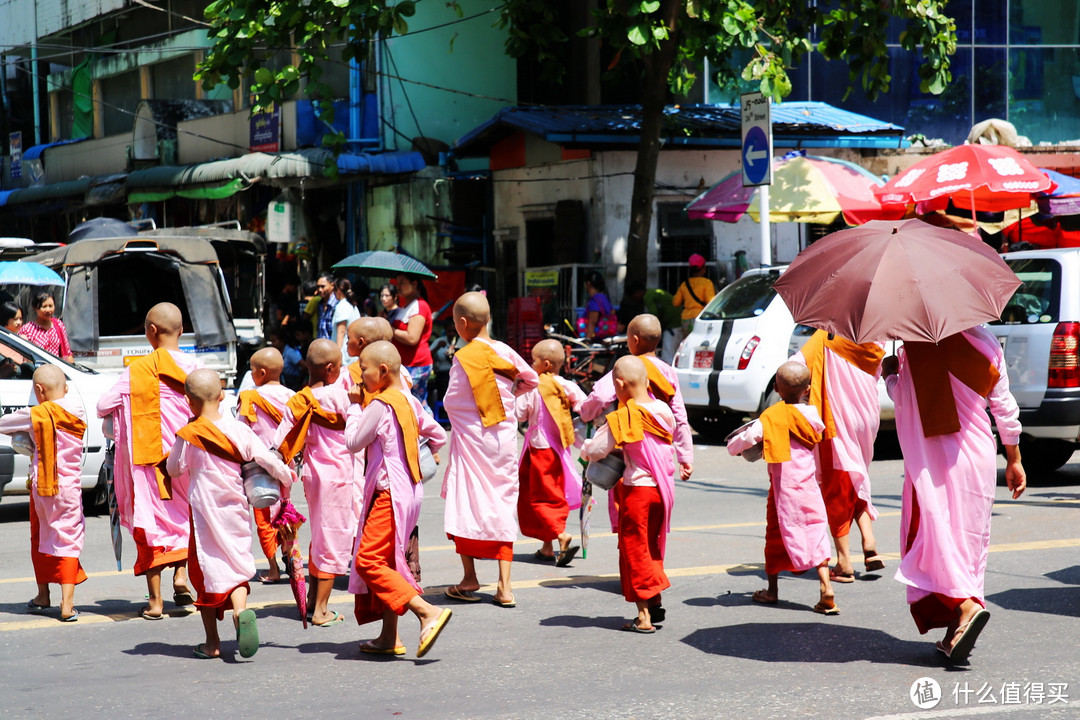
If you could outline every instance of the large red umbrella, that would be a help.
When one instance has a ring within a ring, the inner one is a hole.
[[[934,226],[916,219],[903,221],[872,221],[860,227],[837,231],[817,241],[795,259],[774,285],[796,322],[825,330],[859,342],[895,340],[936,342],[953,334],[999,317],[1009,299],[1021,283],[1005,262],[986,244],[964,233]]]
[[[968,144],[951,148],[924,159],[900,173],[874,192],[885,208],[924,203],[929,210],[943,209],[950,199],[957,207],[993,212],[1027,207],[1035,195],[1053,188],[1054,182],[1014,149],[1005,146]]]

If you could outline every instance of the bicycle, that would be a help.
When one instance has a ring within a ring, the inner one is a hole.
[[[562,371],[563,376],[575,382],[587,393],[591,391],[593,384],[612,369],[616,359],[626,353],[626,336],[616,336],[592,343],[580,338],[556,332],[553,324],[545,327],[548,338],[556,340],[563,344],[567,356]]]

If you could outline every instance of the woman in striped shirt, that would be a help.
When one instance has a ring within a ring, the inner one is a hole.
[[[35,316],[31,321],[23,324],[19,330],[20,335],[36,345],[69,363],[73,361],[73,356],[64,325],[61,320],[53,317],[55,310],[55,302],[53,296],[47,292],[40,292],[34,296],[32,303]]]

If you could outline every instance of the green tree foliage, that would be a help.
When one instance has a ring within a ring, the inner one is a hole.
[[[628,243],[627,278],[645,281],[652,199],[664,106],[671,98],[685,95],[697,80],[704,59],[708,59],[721,85],[730,86],[740,78],[755,85],[778,102],[792,90],[788,70],[815,49],[827,58],[842,60],[849,66],[851,82],[872,98],[889,91],[890,81],[886,40],[890,23],[897,19],[903,26],[899,44],[920,56],[919,74],[922,92],[940,94],[951,82],[950,57],[956,50],[955,23],[945,13],[946,0],[599,0],[593,23],[581,33],[597,38],[615,53],[614,67],[632,59],[640,69],[643,118]],[[365,57],[367,44],[377,36],[408,32],[408,19],[415,14],[415,0],[391,3],[368,0],[215,0],[206,9],[213,44],[195,74],[208,88],[225,81],[233,90],[244,84],[257,109],[292,96],[300,89],[317,102],[324,117],[333,118],[329,89],[320,79],[324,62]],[[568,72],[559,49],[568,39],[554,23],[556,5],[581,0],[505,0],[498,20],[508,34],[505,50],[512,57],[534,56],[551,79],[558,80]],[[275,71],[267,65],[283,49],[294,49],[298,63]],[[332,134],[323,142],[340,151],[345,137]],[[456,1],[447,4],[462,13]]]

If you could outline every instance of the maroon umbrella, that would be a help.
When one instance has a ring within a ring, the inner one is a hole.
[[[827,235],[799,255],[774,285],[797,322],[825,330],[859,342],[894,340],[934,341],[997,318],[1021,282],[994,250],[974,237],[955,230],[936,227],[919,220],[900,221],[876,221]]]

